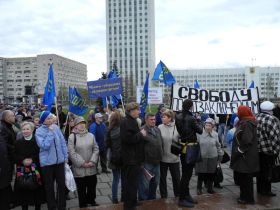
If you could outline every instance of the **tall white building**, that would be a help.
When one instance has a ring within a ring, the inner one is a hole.
[[[256,88],[258,86],[260,98],[264,98],[271,99],[276,97],[278,92],[278,86],[280,79],[280,67],[245,67],[243,68],[232,68],[210,69],[198,69],[176,70],[171,71],[176,80],[177,84],[193,87],[194,85],[194,81],[197,80],[200,85],[200,88],[212,90],[226,90],[241,89],[248,88],[253,80]],[[170,89],[165,91],[165,94],[170,94]]]
[[[154,4],[154,0],[106,0],[106,32],[107,54],[107,65],[108,71],[111,70],[114,64],[115,63],[120,70],[122,75],[125,94],[126,98],[129,100],[135,99],[136,86],[143,86],[146,78],[146,72],[153,72],[155,65],[155,25]]]
[[[40,98],[44,93],[44,88],[46,84],[48,76],[48,72],[50,63],[53,63],[55,85],[57,96],[62,89],[67,91],[69,86],[74,86],[78,88],[87,88],[87,66],[79,62],[53,54],[44,54],[33,57],[2,58],[0,58],[0,74],[3,74],[0,78],[0,100],[6,103],[12,103],[26,101],[33,102],[35,96]]]

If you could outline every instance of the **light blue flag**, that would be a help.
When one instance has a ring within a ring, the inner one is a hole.
[[[80,95],[75,87],[71,88],[70,86],[69,88],[69,112],[73,113],[79,116],[83,116],[87,111],[88,110],[88,106],[86,104],[85,99],[83,99],[81,95]]]
[[[48,78],[47,83],[45,87],[45,90],[43,100],[43,104],[48,106],[48,111],[50,111],[54,102],[55,96],[56,96],[55,85],[54,79],[53,72],[52,64],[50,64],[48,75]]]
[[[250,89],[255,87],[254,82],[252,79],[250,86],[249,87]]]
[[[144,86],[140,101],[140,113],[141,111],[140,115],[142,119],[146,116],[145,115],[146,108],[148,104],[148,96],[149,80],[149,74],[147,74],[147,76]]]
[[[114,63],[114,65],[113,69],[109,72],[108,77],[108,79],[112,79],[117,78],[120,76],[120,72],[119,72],[117,67]],[[112,96],[112,106],[115,107],[116,107],[116,106],[119,102],[120,101],[117,101],[121,99],[121,95],[119,94],[120,95],[116,95]]]
[[[200,89],[200,86],[197,79],[196,81],[195,79],[194,88],[199,89]]]
[[[170,71],[162,61],[160,61],[155,70],[152,80],[157,80],[164,83],[165,85],[170,86],[175,83],[176,83],[176,81],[174,77],[173,76]]]

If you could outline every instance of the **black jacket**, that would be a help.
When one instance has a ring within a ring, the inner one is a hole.
[[[124,165],[139,165],[143,163],[144,161],[144,139],[142,134],[139,129],[137,121],[128,114],[126,114],[126,117],[122,120],[120,128],[121,136],[121,152],[122,160]]]
[[[12,180],[13,171],[14,157],[14,145],[16,137],[11,124],[4,122],[6,121],[1,121],[0,128],[0,189],[7,187],[11,182]]]
[[[110,168],[112,168],[112,169],[121,167],[122,163],[121,156],[121,144],[120,131],[120,127],[116,127],[111,130],[107,132],[105,140],[106,147],[111,150],[111,153],[109,163]]]
[[[279,109],[278,104],[273,110],[273,115],[279,119],[280,121],[280,107]]]
[[[230,167],[235,171],[242,173],[254,173],[259,171],[259,158],[258,149],[257,130],[256,123],[252,121],[246,120],[242,121],[240,121],[240,125],[237,129],[235,133],[232,148],[232,153]],[[243,155],[240,151],[244,152]]]
[[[175,124],[178,131],[181,137],[181,141],[184,143],[188,142],[188,143],[197,141],[197,137],[196,134],[202,134],[203,132],[203,127],[202,123],[197,121],[193,116],[191,112],[187,111],[188,112],[176,114],[176,117]]]

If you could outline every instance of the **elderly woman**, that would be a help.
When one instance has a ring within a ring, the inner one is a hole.
[[[205,122],[204,129],[202,135],[198,135],[198,142],[200,143],[200,147],[202,160],[201,162],[196,163],[196,172],[198,173],[197,190],[197,194],[200,195],[202,194],[202,185],[203,181],[206,181],[207,188],[207,192],[211,194],[215,193],[214,192],[213,189],[213,185],[215,174],[217,167],[217,166],[222,159],[223,153],[223,151],[219,142],[218,134],[213,129],[215,125],[215,121],[211,118],[207,118]]]
[[[180,173],[180,163],[179,165],[180,160],[179,157],[171,153],[171,148],[172,140],[179,142],[179,135],[176,128],[174,120],[175,115],[174,115],[173,111],[169,110],[167,110],[162,113],[162,123],[164,123],[158,126],[158,127],[161,132],[163,140],[163,148],[164,146],[162,160],[160,163],[160,193],[162,198],[167,198],[167,187],[166,180],[168,168],[170,171],[172,179],[174,196],[177,197],[179,196]]]
[[[74,175],[77,186],[79,205],[80,208],[86,208],[88,203],[93,206],[97,206],[95,201],[96,195],[97,175],[97,164],[99,152],[98,146],[96,142],[93,134],[89,133],[86,127],[86,122],[83,117],[77,117],[74,121],[74,126],[73,133],[69,137],[68,144],[69,156],[72,163],[73,175]]]
[[[236,130],[234,137],[232,148],[232,153],[230,167],[234,170],[235,178],[238,183],[240,187],[240,196],[237,201],[238,203],[243,204],[254,204],[253,179],[253,174],[259,171],[259,164],[257,132],[256,118],[252,113],[249,107],[245,106],[239,106],[237,115],[239,119],[239,125]]]
[[[39,152],[39,148],[36,142],[34,134],[33,136],[34,124],[31,122],[23,122],[21,125],[21,131],[22,135],[21,139],[17,140],[15,144],[15,157],[17,168],[17,176],[22,173],[25,173],[27,170],[32,172],[32,168],[36,170],[40,175]],[[15,182],[15,205],[22,205],[22,210],[27,210],[29,205],[35,205],[35,210],[40,210],[41,204],[45,202],[44,189],[42,183],[39,177],[36,178],[39,178],[38,183],[40,184],[37,189],[33,190],[26,189],[22,189],[17,186],[17,182]]]

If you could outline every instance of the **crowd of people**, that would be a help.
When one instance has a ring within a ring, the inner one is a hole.
[[[215,193],[214,188],[222,188],[216,177],[226,155],[231,154],[230,167],[233,171],[235,184],[240,187],[240,195],[236,201],[241,204],[255,204],[253,178],[257,179],[257,193],[263,196],[275,196],[271,189],[271,171],[280,152],[280,107],[269,101],[265,101],[260,104],[260,114],[254,115],[248,106],[239,106],[236,114],[229,115],[225,114],[213,115],[202,113],[192,113],[193,103],[190,99],[183,101],[182,112],[176,113],[160,104],[157,113],[146,113],[144,120],[139,118],[139,104],[134,102],[128,103],[125,110],[114,109],[109,105],[103,111],[99,106],[89,112],[87,119],[70,113],[66,115],[60,105],[57,110],[48,111],[43,107],[22,106],[17,108],[10,106],[0,106],[0,210],[8,210],[15,206],[21,206],[23,210],[27,210],[30,205],[35,206],[35,210],[40,210],[42,204],[46,203],[49,210],[65,210],[68,191],[65,184],[65,163],[70,165],[77,187],[79,207],[97,206],[96,197],[97,176],[101,173],[112,173],[112,202],[116,204],[123,201],[124,210],[134,210],[142,201],[155,199],[158,186],[161,198],[168,198],[167,181],[167,174],[169,169],[172,180],[174,197],[178,197],[178,206],[193,208],[198,202],[190,193],[189,186],[194,170],[197,177],[197,196],[207,192],[211,194]],[[189,162],[191,145],[199,145],[199,158],[193,162]],[[171,149],[174,143],[181,145],[180,154],[175,154]],[[118,197],[118,187],[121,183],[121,198]]]

